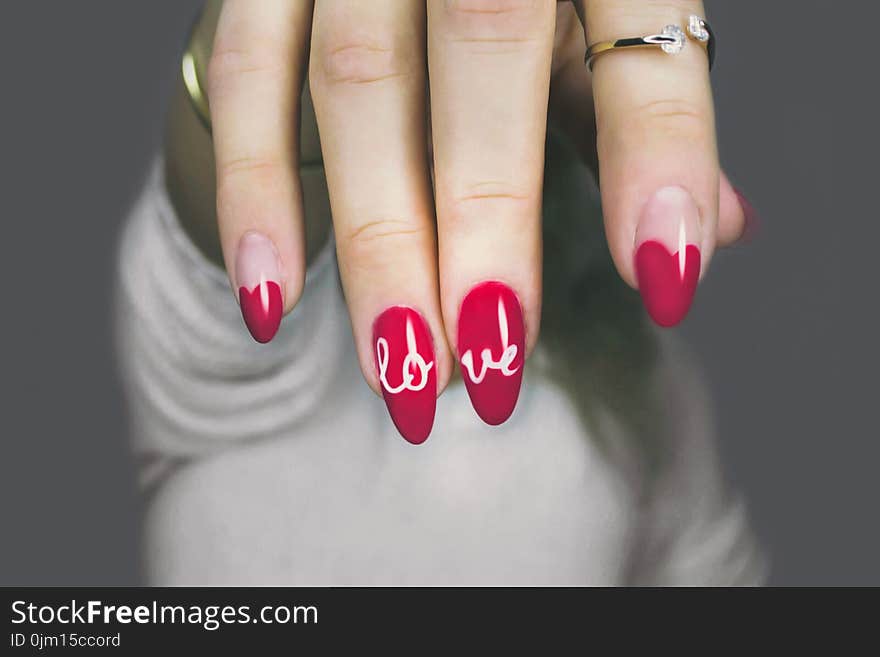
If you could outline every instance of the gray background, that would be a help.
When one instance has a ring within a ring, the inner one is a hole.
[[[855,0],[818,1],[708,0],[708,12],[720,39],[719,57],[714,74],[722,161],[735,182],[746,191],[764,218],[763,231],[752,245],[719,254],[683,331],[707,367],[717,401],[727,476],[747,494],[756,528],[771,553],[776,584],[880,584],[877,465],[880,449],[876,420],[878,323],[875,255],[880,239],[877,205],[876,53],[868,47],[879,21],[877,4]],[[121,220],[161,139],[163,116],[187,28],[198,1],[7,0],[0,3],[0,135],[3,299],[2,344],[2,515],[0,519],[0,584],[116,584],[137,582],[137,504],[128,457],[122,401],[111,353],[109,310],[114,246]]]

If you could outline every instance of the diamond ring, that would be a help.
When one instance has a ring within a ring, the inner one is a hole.
[[[688,37],[705,47],[708,57],[710,71],[714,62],[715,50],[715,36],[706,20],[696,15],[690,15],[687,20],[686,31],[679,26],[674,24],[667,25],[661,33],[639,37],[625,38],[595,43],[588,47],[585,56],[585,64],[592,70],[595,58],[602,54],[616,50],[630,48],[658,47],[667,54],[677,54],[683,49],[687,42]]]

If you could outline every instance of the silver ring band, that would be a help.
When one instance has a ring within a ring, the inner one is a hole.
[[[690,15],[684,30],[679,26],[674,24],[668,25],[658,34],[598,42],[590,45],[585,54],[585,64],[592,70],[595,58],[599,55],[617,50],[648,47],[659,48],[668,54],[676,54],[682,50],[686,44],[688,37],[704,47],[707,53],[710,71],[714,63],[715,51],[715,39],[713,31],[706,20],[696,15]]]

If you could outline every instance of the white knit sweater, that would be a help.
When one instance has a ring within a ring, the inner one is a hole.
[[[722,483],[713,446],[713,429],[704,385],[683,350],[664,337],[660,367],[673,422],[659,422],[652,443],[670,457],[650,485],[597,447],[600,440],[582,425],[571,396],[554,383],[540,345],[528,364],[521,397],[513,418],[501,427],[487,427],[475,416],[460,382],[453,382],[438,401],[435,429],[426,444],[416,448],[399,438],[381,401],[362,381],[330,244],[310,268],[304,297],[270,344],[257,345],[245,330],[225,274],[204,258],[185,236],[170,205],[158,163],[129,219],[120,247],[120,281],[117,318],[119,359],[127,387],[135,449],[140,460],[146,500],[144,533],[146,569],[151,584],[345,585],[350,584],[545,584],[549,585],[684,584],[752,584],[762,581],[764,564],[749,531],[743,505]],[[613,444],[622,430],[616,418],[607,414],[601,425],[603,444]]]

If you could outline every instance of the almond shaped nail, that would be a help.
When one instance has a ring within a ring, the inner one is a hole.
[[[394,306],[385,310],[375,321],[373,327],[373,341],[375,361],[383,397],[393,422],[404,439],[413,444],[422,444],[428,437],[432,428],[436,409],[437,379],[433,342],[427,323],[416,310],[404,306]]]
[[[241,311],[246,325],[252,336],[257,342],[267,343],[275,336],[279,328],[283,312],[283,299],[280,281],[280,268],[276,249],[269,238],[257,232],[248,232],[241,238],[236,255],[236,280]]]
[[[466,296],[459,311],[457,344],[462,376],[474,409],[483,421],[491,425],[501,424],[509,418],[517,403],[522,380],[525,355],[525,329],[522,308],[516,295],[511,288],[501,282],[489,281],[476,286]]]
[[[636,234],[635,269],[640,293],[648,313],[657,324],[663,327],[671,327],[682,321],[690,309],[699,279],[701,264],[699,211],[690,194],[681,187],[669,187],[659,190],[645,205]]]

